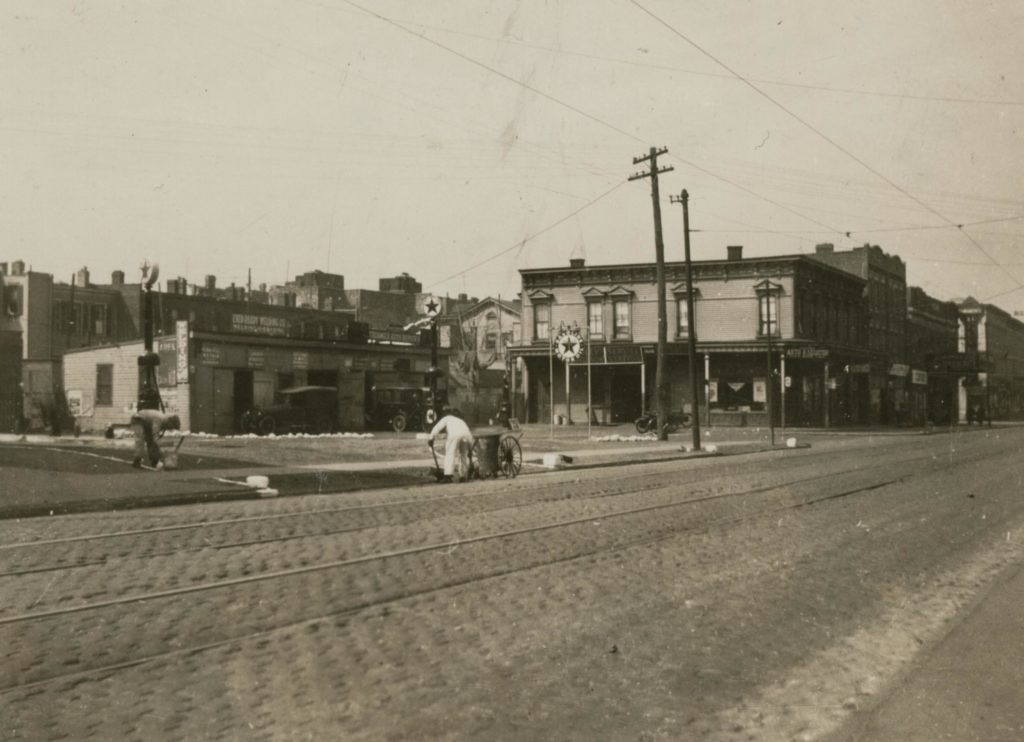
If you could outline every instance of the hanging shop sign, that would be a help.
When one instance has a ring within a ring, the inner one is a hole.
[[[910,367],[905,364],[894,363],[890,365],[889,374],[890,376],[905,377],[910,373]]]
[[[869,374],[871,371],[871,363],[860,363],[858,364],[849,364],[847,371],[852,374]]]
[[[927,372],[918,370],[911,370],[911,380],[913,384],[922,385],[928,385],[928,376]]]

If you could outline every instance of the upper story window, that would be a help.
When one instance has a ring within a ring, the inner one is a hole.
[[[677,318],[676,329],[676,334],[680,336],[684,336],[688,334],[688,303],[686,295],[676,299],[677,310],[676,314]]]
[[[631,337],[631,304],[629,300],[625,298],[618,298],[613,301],[614,327],[613,337],[618,338],[627,338]]]
[[[770,294],[766,293],[759,296],[759,327],[758,334],[762,336],[778,336],[779,332],[778,320],[779,312],[779,299],[777,294]]]
[[[676,309],[676,314],[675,333],[677,337],[686,337],[689,333],[689,305],[687,299],[689,292],[687,283],[681,283],[671,289],[675,297]],[[699,295],[699,289],[695,287],[691,299],[694,309],[694,314],[696,315],[696,302]],[[696,322],[696,316],[693,318]]]
[[[496,332],[487,332],[484,338],[484,349],[489,350],[497,349],[498,335]]]
[[[550,320],[550,303],[545,301],[533,304],[534,324],[534,340],[545,340],[549,338]]]
[[[779,311],[779,297],[783,287],[766,279],[754,286],[758,299],[758,335],[762,337],[770,336],[775,337],[780,336]]]
[[[603,325],[603,306],[601,302],[596,300],[587,301],[587,323],[588,331],[591,336],[600,336],[604,334]]]

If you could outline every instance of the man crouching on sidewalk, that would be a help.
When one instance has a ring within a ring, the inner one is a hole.
[[[443,416],[434,426],[429,435],[428,444],[432,448],[435,439],[441,432],[445,432],[447,437],[443,471],[445,477],[444,481],[463,481],[469,477],[469,451],[475,441],[468,426],[455,411],[446,406],[443,410]]]
[[[147,457],[152,468],[163,469],[163,457],[158,440],[161,433],[167,430],[180,430],[180,418],[176,415],[169,415],[158,409],[143,409],[136,412],[131,419],[131,427],[135,435],[135,448],[133,466],[140,468]]]

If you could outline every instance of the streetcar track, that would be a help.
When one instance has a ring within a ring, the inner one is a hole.
[[[0,687],[0,692],[7,695],[64,682],[76,685],[112,677],[121,671],[155,662],[197,654],[270,636],[279,631],[286,631],[327,621],[337,622],[362,613],[420,597],[507,576],[617,552],[677,537],[685,533],[706,531],[726,525],[764,518],[774,513],[789,511],[872,491],[951,468],[951,463],[941,464],[934,469],[903,474],[893,479],[868,484],[798,502],[792,502],[719,518],[710,518],[694,523],[676,522],[666,527],[670,530],[653,535],[649,533],[627,535],[622,542],[590,547],[581,544],[584,551],[513,567],[503,567],[499,561],[491,560],[491,571],[448,578],[449,582],[419,588],[409,587],[398,594],[324,611],[319,615],[272,625],[265,624],[256,630],[211,642],[153,652],[147,655],[53,675],[28,682]],[[656,507],[667,508],[751,493],[733,492],[714,495],[693,500],[662,504]],[[895,462],[826,473],[822,478],[893,465]],[[956,463],[977,463],[992,456],[976,456]],[[149,600],[150,595],[119,601],[129,603]],[[614,517],[617,513],[582,519],[581,522]],[[761,490],[782,489],[792,483],[768,486]],[[935,456],[923,456],[911,461],[928,459],[939,462]],[[480,536],[474,540],[486,540],[488,536]],[[535,527],[522,532],[543,530]],[[550,529],[561,524],[547,524]],[[21,620],[29,620],[33,616],[25,616]],[[1,619],[0,623],[12,623]]]
[[[293,518],[301,518],[347,512],[379,510],[405,505],[424,505],[492,496],[493,492],[487,491],[425,498],[421,497],[383,502],[294,512],[265,514],[236,518],[202,521],[112,532],[87,534],[51,539],[0,544],[0,552],[23,548],[136,536],[203,528]],[[514,493],[549,492],[551,484],[516,488]],[[688,480],[687,484],[696,484],[721,478],[719,474]],[[907,463],[935,458],[929,455],[901,460]],[[644,475],[652,478],[669,475],[663,471]],[[636,474],[618,476],[619,481],[627,479],[636,480]],[[865,468],[858,466],[834,474],[846,473]],[[816,464],[808,463],[804,468],[808,468]],[[886,465],[881,463],[868,468]]]
[[[106,534],[96,534],[49,541],[46,545],[142,535],[204,527],[266,521],[283,518],[366,510],[382,509],[409,504],[423,505],[454,500],[465,500],[493,496],[493,491],[432,498],[427,501],[419,499],[292,513],[212,521]],[[317,538],[378,528],[381,524],[372,524],[314,532],[309,532],[222,543],[210,543],[177,549],[146,552],[145,558],[172,556],[207,550],[220,550],[283,542],[307,538]],[[888,466],[888,461],[864,467],[859,466],[812,476],[793,479],[781,483],[752,488],[732,493],[720,493],[720,496],[737,496],[747,494],[756,494],[778,488],[802,484],[812,481]],[[670,481],[652,486],[647,484],[616,488],[605,488],[592,494],[572,496],[573,501],[582,501],[622,496],[644,492],[654,492],[674,486],[675,482]],[[111,558],[45,566],[1,572],[0,577],[15,577],[64,570],[101,566],[123,557],[119,555]],[[474,511],[473,514],[492,513],[530,505],[557,502],[567,498],[555,497],[539,501],[517,502]],[[718,479],[717,475],[688,481],[688,486]],[[904,460],[900,463],[910,463],[925,460],[932,460],[932,456],[923,456]],[[547,487],[517,490],[516,494],[551,490]],[[44,542],[23,542],[6,548],[36,546]],[[667,476],[663,473],[652,473],[649,477]],[[412,520],[397,525],[405,525],[418,521]]]
[[[832,472],[778,484],[704,496],[580,517],[534,526],[513,529],[392,551],[364,555],[347,559],[297,567],[188,586],[43,611],[0,617],[0,626],[32,620],[42,619],[146,601],[155,600],[335,569],[340,569],[370,562],[437,551],[455,549],[461,546],[579,525],[584,523],[697,504],[734,497],[740,497],[764,493],[819,479],[832,478],[839,474],[863,472],[862,466],[840,472]],[[896,478],[873,483],[846,491],[783,506],[780,510],[804,507],[818,502],[876,489],[904,481],[917,474],[902,474]]]
[[[906,474],[894,479],[873,483],[803,502],[762,509],[756,512],[713,519],[694,526],[672,529],[667,533],[635,539],[603,548],[596,548],[542,562],[511,568],[498,568],[482,574],[475,574],[426,588],[406,590],[400,594],[377,600],[368,600],[336,610],[212,642],[173,649],[102,666],[53,675],[26,683],[0,686],[0,693],[23,690],[77,678],[109,675],[116,672],[163,659],[203,652],[269,635],[276,632],[356,614],[419,597],[511,575],[625,550],[677,537],[681,533],[703,530],[746,521],[781,512],[878,489],[907,479]],[[89,608],[155,599],[159,596],[154,594],[102,604],[15,618],[0,619],[0,625],[22,620],[83,611]],[[457,543],[472,543],[595,520],[592,516],[569,523],[552,524],[495,535],[475,537]],[[192,588],[166,592],[176,594],[272,578],[265,575]],[[651,506],[634,511],[623,511],[622,515],[723,498],[729,494],[720,494],[688,501]],[[451,547],[445,544],[386,555],[390,557]],[[331,569],[334,565],[317,565],[294,573]],[[371,556],[352,561],[370,561],[377,557]]]

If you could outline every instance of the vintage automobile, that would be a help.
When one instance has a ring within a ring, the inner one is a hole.
[[[281,390],[283,403],[265,407],[252,407],[243,414],[241,424],[243,431],[263,435],[293,432],[324,433],[333,432],[338,427],[337,410],[337,389],[329,386],[300,386]]]
[[[371,429],[391,429],[397,432],[408,430],[429,430],[436,420],[435,407],[430,404],[430,387],[375,385],[369,389],[366,399],[366,417],[367,427]],[[443,404],[444,394],[439,392],[441,399],[437,406]]]

